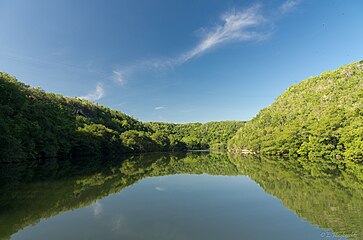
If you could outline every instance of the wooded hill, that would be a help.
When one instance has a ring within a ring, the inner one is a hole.
[[[211,147],[223,147],[243,123],[235,121],[216,122],[204,124],[196,123],[191,124],[143,123],[125,114],[83,99],[66,97],[58,94],[48,93],[38,88],[32,88],[18,81],[13,77],[5,73],[0,73],[0,162],[10,162],[15,160],[44,157],[126,153],[135,152],[170,151],[184,151],[190,149],[207,149]]]
[[[236,134],[237,130],[243,126],[245,122],[237,121],[222,121],[220,122],[196,123],[178,124],[158,122],[153,122],[145,123],[146,126],[151,128],[153,131],[166,136],[172,136],[171,139],[176,139],[186,144],[186,148],[195,150],[204,149],[213,149],[217,150],[226,149],[228,140],[232,138]]]
[[[341,67],[337,70],[324,72],[320,76],[308,78],[300,83],[289,87],[273,104],[259,112],[257,116],[245,124],[229,142],[228,146],[229,150],[238,152],[244,150],[273,155],[297,155],[310,158],[329,157],[340,161],[345,158],[362,164],[363,154],[363,61]]]
[[[38,88],[32,88],[18,81],[13,77],[5,73],[0,73],[0,161],[10,161],[17,159],[59,156],[105,154],[115,154],[133,152],[168,151],[184,151],[190,149],[224,149],[228,141],[228,150],[237,152],[246,151],[271,155],[286,155],[313,158],[332,158],[339,162],[344,159],[359,163],[363,163],[363,60],[340,68],[334,71],[328,71],[316,77],[312,77],[288,88],[272,105],[260,111],[256,117],[246,123],[238,121],[225,121],[221,122],[178,124],[149,122],[143,123],[121,112],[78,98],[72,98],[45,92]]]

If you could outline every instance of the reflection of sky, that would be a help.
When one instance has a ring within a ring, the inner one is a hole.
[[[155,190],[160,191],[165,191],[165,189],[161,187],[157,186],[156,185]]]
[[[36,225],[25,229],[14,235],[14,239],[112,239],[156,239],[160,240],[183,239],[287,239],[301,240],[322,239],[321,235],[324,231],[297,217],[295,213],[285,208],[278,199],[269,195],[251,179],[245,176],[237,176],[233,177],[223,176],[195,175],[175,175],[162,177],[148,178],[116,194],[111,195],[94,203],[91,206],[64,213],[43,221]]]
[[[103,208],[102,204],[97,201],[90,207],[92,207],[94,216],[98,216],[102,213],[103,209]]]
[[[128,229],[127,226],[127,222],[125,217],[121,214],[116,218],[116,220],[112,222],[111,226],[111,230],[114,231],[119,231],[124,232]]]

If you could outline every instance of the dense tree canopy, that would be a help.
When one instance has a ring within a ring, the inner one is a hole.
[[[25,158],[46,157],[59,155],[88,154],[107,152],[125,152],[129,148],[121,143],[120,133],[131,130],[140,131],[147,131],[144,124],[118,111],[115,111],[91,102],[82,99],[65,97],[57,94],[47,93],[38,88],[32,88],[24,84],[19,82],[14,78],[4,73],[0,73],[0,148],[0,159],[7,161],[14,159]]]
[[[245,124],[229,142],[229,150],[234,151],[249,150],[253,152],[276,155],[299,155],[313,159],[319,157],[332,158],[338,161],[344,159],[362,163],[363,151],[363,61],[342,67],[337,70],[325,72],[319,76],[310,78],[290,87],[270,106],[260,111],[257,116]]]
[[[235,151],[245,150],[272,155],[293,155],[311,158],[334,158],[337,162],[350,161],[362,164],[363,151],[363,60],[343,67],[337,70],[326,72],[316,77],[312,77],[287,89],[272,105],[260,111],[258,115],[249,122],[231,121],[180,124],[152,122],[144,123],[122,113],[82,99],[65,97],[60,95],[45,92],[38,88],[31,88],[5,73],[0,73],[0,161],[8,161],[12,159],[31,158],[65,155],[114,154],[130,152],[167,151],[184,151],[190,149],[225,149],[228,141],[228,150]]]
[[[225,122],[213,122],[205,124],[195,123],[187,124],[143,123],[125,114],[88,101],[83,99],[66,97],[59,95],[45,92],[38,88],[32,88],[18,81],[13,77],[5,73],[0,73],[0,161],[11,161],[18,159],[59,156],[64,155],[115,154],[131,152],[170,151],[184,151],[188,149],[204,149],[225,146],[229,138],[233,136],[242,123],[237,121]]]
[[[238,129],[243,126],[244,122],[238,121],[222,121],[220,122],[209,122],[204,124],[200,123],[175,124],[171,123],[152,122],[146,123],[146,126],[152,129],[153,131],[162,133],[168,136],[172,136],[180,142],[184,143],[188,149],[225,149],[228,141],[230,139],[234,136]]]

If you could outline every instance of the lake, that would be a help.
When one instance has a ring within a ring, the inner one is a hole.
[[[307,164],[297,159],[262,158],[251,156],[234,156],[222,153],[188,152],[190,153],[132,155],[115,158],[50,159],[39,163],[5,164],[0,167],[1,196],[0,201],[0,239],[28,240],[35,239],[168,239],[299,239],[363,239],[363,198],[362,183],[356,181],[341,170],[321,165],[322,160],[312,161]]]

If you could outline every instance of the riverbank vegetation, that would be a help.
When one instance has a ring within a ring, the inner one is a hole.
[[[0,162],[9,162],[22,159],[63,156],[119,154],[137,152],[174,151],[184,151],[192,149],[224,148],[228,139],[232,137],[243,123],[238,121],[213,122],[204,124],[198,123],[184,124],[152,123],[144,123],[123,113],[80,98],[72,98],[45,92],[39,88],[32,88],[18,81],[13,77],[5,73],[0,73]]]
[[[228,141],[228,150],[234,152],[246,152],[270,155],[286,155],[303,157],[311,159],[318,158],[331,158],[338,162],[349,161],[363,164],[363,61],[343,66],[337,70],[325,72],[319,76],[310,78],[290,87],[270,106],[260,111],[256,117],[246,123],[241,121],[230,121],[180,124],[151,122],[144,123],[119,111],[114,110],[83,99],[66,97],[58,94],[48,93],[40,89],[27,86],[6,73],[0,73],[0,161],[11,161],[19,159],[60,156],[95,155],[164,151],[179,151],[209,149],[225,149]]]
[[[310,78],[290,87],[270,106],[260,111],[256,117],[246,123],[229,142],[228,147],[230,151],[238,152],[243,150],[270,155],[292,155],[310,158],[331,158],[337,161],[348,160],[357,163],[363,163],[363,60],[340,68],[337,70],[325,72],[319,76]]]

